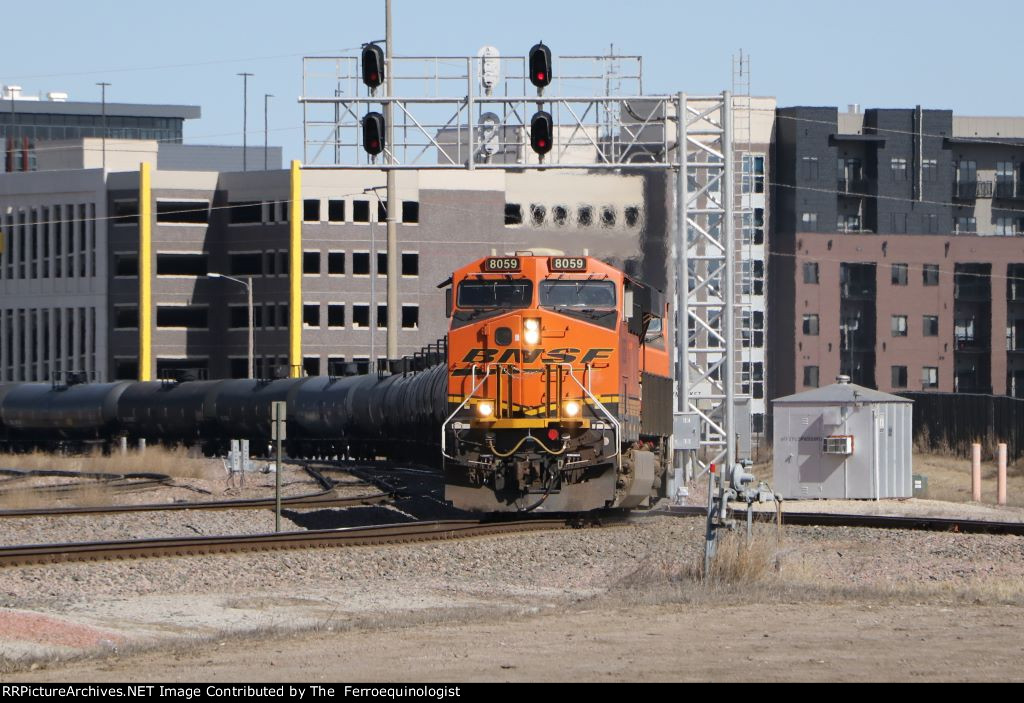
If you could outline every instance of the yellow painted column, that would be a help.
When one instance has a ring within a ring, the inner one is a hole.
[[[290,229],[289,264],[290,298],[289,332],[290,338],[289,352],[290,374],[292,378],[301,378],[303,367],[302,334],[303,325],[302,270],[303,260],[302,227],[303,209],[301,171],[300,162],[296,160],[291,162],[291,185],[289,213]]]
[[[151,381],[153,376],[152,341],[153,308],[152,303],[152,188],[151,165],[143,162],[140,166],[139,204],[139,233],[138,266],[139,290],[139,351],[138,366],[139,382]]]

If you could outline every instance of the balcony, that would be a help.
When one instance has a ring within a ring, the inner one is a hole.
[[[837,182],[837,189],[840,195],[864,196],[868,194],[868,187],[869,183],[867,179],[859,178],[839,178]]]
[[[991,181],[962,181],[954,184],[953,195],[954,199],[964,200],[989,199],[993,198],[994,192],[994,183]]]

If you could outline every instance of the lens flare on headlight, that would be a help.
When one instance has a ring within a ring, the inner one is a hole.
[[[482,417],[489,417],[493,415],[493,405],[489,403],[484,402],[477,405],[477,410],[478,414]]]
[[[524,324],[524,328],[529,331],[540,331],[540,321],[536,319],[525,319]]]
[[[527,329],[524,333],[524,340],[527,345],[534,346],[540,344],[540,332],[536,330],[531,330]]]
[[[580,415],[581,407],[579,403],[575,401],[567,401],[564,406],[564,412],[566,416],[571,417],[576,417]]]

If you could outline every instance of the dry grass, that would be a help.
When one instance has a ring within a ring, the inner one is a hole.
[[[928,476],[929,490],[927,498],[952,502],[971,502],[971,467],[970,460],[949,456],[940,456],[932,454],[914,454],[914,473]],[[1019,463],[1007,470],[1007,490],[1008,506],[1024,507],[1024,466]],[[984,460],[982,467],[982,503],[995,505],[997,496],[997,468],[992,460]]]
[[[53,498],[44,493],[30,489],[17,489],[0,493],[0,510],[5,511],[34,510],[52,506]]]
[[[38,452],[29,454],[0,454],[0,468],[31,470],[60,470],[77,472],[111,474],[152,473],[165,475],[174,478],[188,478],[211,479],[221,476],[214,461],[195,456],[186,448],[169,449],[161,447],[149,447],[143,454],[132,450],[123,455],[119,453],[105,455],[98,451],[89,455],[71,456]]]

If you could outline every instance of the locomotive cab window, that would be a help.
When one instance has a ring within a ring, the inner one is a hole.
[[[496,308],[517,309],[530,307],[532,301],[533,289],[532,281],[524,279],[514,279],[512,280],[467,280],[462,282],[458,289],[457,304],[459,308],[467,309],[482,308]]]
[[[546,280],[541,283],[540,290],[540,303],[541,307],[586,309],[590,308],[603,309],[614,309],[616,305],[615,285],[612,281],[598,280]]]

